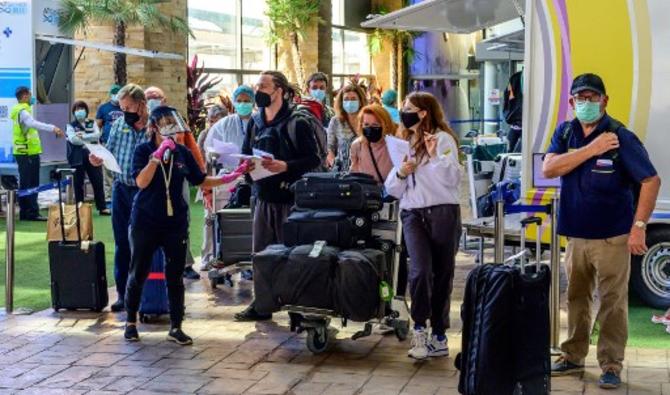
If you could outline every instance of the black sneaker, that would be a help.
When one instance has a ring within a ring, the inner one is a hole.
[[[127,323],[125,329],[124,333],[124,337],[127,341],[131,342],[135,342],[139,341],[139,336],[137,328],[135,324],[131,324]]]
[[[198,280],[201,278],[200,274],[195,271],[192,267],[193,266],[189,266],[185,268],[183,275],[184,278],[191,280]]]
[[[169,332],[167,336],[167,341],[172,341],[180,345],[189,345],[193,344],[192,338],[187,335],[179,328],[172,328]]]
[[[615,389],[619,388],[621,384],[621,380],[619,376],[615,371],[611,370],[607,370],[601,375],[598,383],[600,388],[605,389]]]
[[[268,320],[272,319],[272,314],[259,314],[255,309],[253,304],[241,312],[234,315],[234,319],[237,321],[259,321]]]
[[[123,300],[117,300],[115,303],[110,306],[111,311],[114,312],[119,312],[124,311],[125,307],[124,302]]]
[[[584,370],[584,366],[582,365],[575,364],[567,360],[564,356],[560,356],[551,366],[551,372],[552,376],[560,376],[567,375],[575,373],[582,373]]]

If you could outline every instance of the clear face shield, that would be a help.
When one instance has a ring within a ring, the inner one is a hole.
[[[150,125],[152,129],[158,132],[162,138],[171,138],[176,139],[178,133],[190,132],[188,125],[176,109],[166,106],[159,107],[152,111],[150,119]]]

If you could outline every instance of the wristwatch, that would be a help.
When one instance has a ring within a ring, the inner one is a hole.
[[[644,221],[640,220],[638,220],[634,222],[634,226],[640,229],[645,230],[646,230],[647,225]]]

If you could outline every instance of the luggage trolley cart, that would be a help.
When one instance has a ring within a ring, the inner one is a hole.
[[[388,278],[391,282],[391,301],[380,300],[379,313],[377,317],[365,322],[363,330],[357,332],[351,337],[354,340],[371,335],[374,324],[384,324],[393,330],[399,341],[403,341],[407,338],[410,326],[409,309],[404,295],[397,295],[399,266],[401,262],[402,236],[402,228],[398,214],[398,202],[385,203],[381,211],[373,215],[373,239],[368,247],[378,249],[386,254],[388,267]],[[328,349],[331,340],[330,323],[333,318],[340,318],[343,328],[347,326],[348,320],[340,315],[334,310],[292,305],[285,305],[280,309],[288,312],[290,320],[290,330],[299,333],[307,331],[306,344],[308,349],[315,354],[321,353]]]
[[[233,274],[247,270],[252,269],[251,258],[251,233],[252,213],[250,208],[240,208],[230,209],[217,207],[216,191],[213,191],[212,206],[212,214],[205,220],[212,224],[212,252],[215,259],[213,266],[208,272],[208,279],[213,290],[220,284],[226,284],[232,287],[233,283],[231,278]],[[208,169],[211,175],[216,175],[217,171],[216,164],[220,155],[216,153],[208,153]],[[227,241],[232,245],[226,245]],[[232,253],[227,253],[228,249]]]

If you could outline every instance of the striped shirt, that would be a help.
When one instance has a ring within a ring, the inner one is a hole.
[[[149,141],[144,128],[138,132],[133,128],[127,125],[122,116],[113,123],[106,146],[106,147],[115,157],[121,169],[122,173],[114,173],[115,180],[130,186],[136,186],[136,182],[132,174],[133,160],[136,147],[144,143]]]

